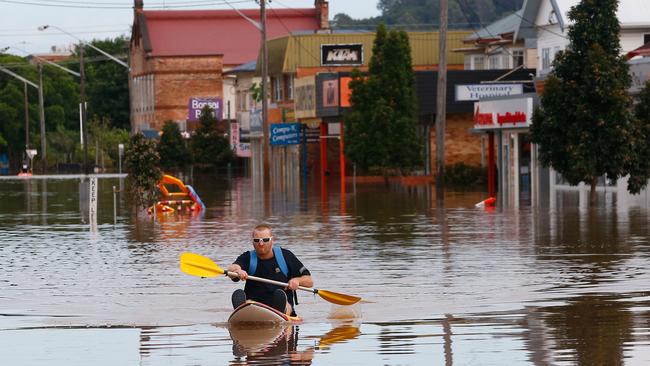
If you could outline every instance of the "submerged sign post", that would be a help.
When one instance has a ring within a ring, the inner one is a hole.
[[[213,115],[217,120],[221,120],[222,114],[222,99],[217,97],[211,98],[195,98],[193,97],[189,99],[188,110],[188,121],[198,121],[201,116],[201,111],[205,106],[209,106],[213,111]]]
[[[300,133],[301,129],[300,127],[301,123],[273,123],[271,125],[270,144],[276,146],[292,145],[300,143]]]

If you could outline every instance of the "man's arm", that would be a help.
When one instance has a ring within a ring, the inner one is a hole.
[[[299,287],[297,286],[308,287],[312,287],[313,285],[313,281],[311,275],[304,275],[299,277],[295,277],[289,280],[288,284],[287,289],[291,290],[295,290]]]

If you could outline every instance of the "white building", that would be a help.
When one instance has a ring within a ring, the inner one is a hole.
[[[556,205],[557,191],[578,191],[580,205],[587,205],[589,188],[582,184],[575,188],[563,182],[562,178],[551,169],[542,168],[537,162],[536,146],[530,144],[528,134],[534,106],[538,103],[536,95],[523,95],[506,98],[494,98],[475,102],[475,129],[484,131],[495,140],[498,155],[497,162],[499,177],[499,197],[502,205],[518,207],[521,201],[536,205]],[[521,19],[512,36],[512,40],[537,47],[537,85],[542,86],[546,75],[552,70],[552,61],[559,51],[565,49],[569,45],[568,28],[570,21],[567,14],[572,7],[578,4],[581,0],[525,0],[522,9],[514,15]],[[650,0],[621,0],[617,14],[621,25],[621,45],[624,55],[650,42]],[[603,184],[598,187],[599,191],[606,192],[606,198],[615,194],[619,203],[638,204],[650,207],[650,195],[647,190],[633,197],[627,193],[627,179],[623,178],[608,185]],[[650,69],[645,61],[631,61],[633,78],[647,80]]]

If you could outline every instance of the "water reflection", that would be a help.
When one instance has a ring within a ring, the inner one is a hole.
[[[307,196],[254,190],[257,183],[247,178],[194,177],[192,183],[208,207],[204,216],[136,217],[130,204],[119,195],[117,226],[113,220],[112,186],[118,186],[117,179],[99,179],[98,233],[89,233],[80,199],[80,179],[0,181],[0,328],[0,344],[12,346],[39,334],[51,338],[48,350],[64,360],[88,347],[70,327],[91,328],[100,340],[117,328],[125,326],[140,339],[118,347],[139,348],[141,365],[304,362],[315,364],[503,365],[650,364],[650,294],[647,287],[650,280],[650,230],[648,209],[639,205],[623,210],[617,200],[604,200],[594,208],[579,208],[578,192],[562,192],[554,209],[500,208],[490,212],[473,207],[483,196],[482,192],[445,192],[444,206],[437,206],[431,187],[407,187],[359,184],[341,199],[336,183],[331,185],[327,196],[321,196],[320,185],[308,185]],[[224,324],[230,312],[229,296],[238,285],[221,278],[203,280],[183,275],[178,271],[178,256],[186,250],[206,255],[223,267],[249,246],[250,229],[260,221],[270,222],[279,243],[297,253],[316,278],[317,287],[363,297],[357,313],[363,313],[363,325],[331,326],[330,305],[318,297],[301,294],[299,310],[306,323],[254,340],[263,333],[237,337]],[[19,357],[8,357],[17,364],[39,364]],[[105,356],[98,346],[92,360]]]

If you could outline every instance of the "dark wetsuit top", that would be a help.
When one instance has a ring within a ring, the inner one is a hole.
[[[286,283],[289,279],[306,275],[310,275],[309,271],[292,252],[286,249],[282,248],[283,255],[288,268],[289,274],[288,278],[282,272],[276,261],[275,257],[265,260],[258,258],[257,268],[255,273],[248,273],[254,276]],[[244,290],[248,299],[256,301],[272,306],[273,292],[277,289],[283,289],[282,287],[251,280],[246,282]],[[234,263],[240,266],[244,271],[249,272],[250,256],[250,252],[247,251],[240,255]],[[287,295],[288,304],[294,305],[294,291],[285,291]],[[235,277],[234,281],[239,281]]]

